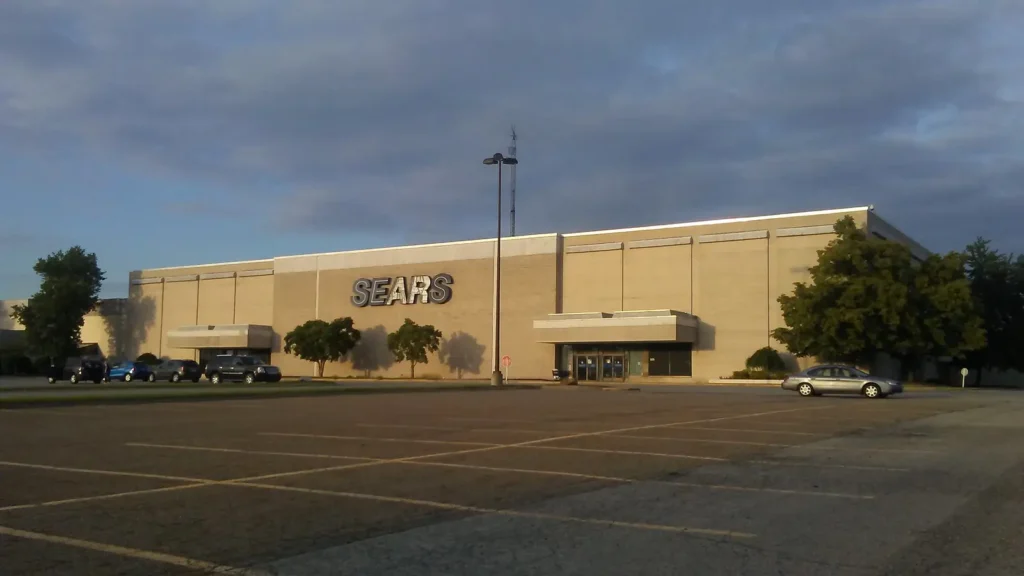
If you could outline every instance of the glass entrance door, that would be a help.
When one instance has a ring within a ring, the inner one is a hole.
[[[594,355],[575,355],[575,368],[577,381],[594,381],[598,380],[598,356]]]
[[[618,354],[602,355],[602,363],[601,380],[610,381],[620,381],[624,380],[625,372],[625,368],[624,355]]]

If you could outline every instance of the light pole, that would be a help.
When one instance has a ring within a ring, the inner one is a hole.
[[[491,386],[501,386],[503,382],[500,363],[501,358],[500,351],[500,268],[501,247],[500,249],[502,213],[501,205],[502,169],[503,164],[513,165],[518,164],[517,158],[505,157],[501,153],[496,153],[491,157],[483,159],[484,165],[498,165],[497,212],[497,233],[494,256],[494,265],[493,280],[494,284],[493,299],[492,371]]]

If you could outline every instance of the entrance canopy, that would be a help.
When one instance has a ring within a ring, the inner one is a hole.
[[[167,334],[167,346],[173,348],[189,348],[198,349],[209,348],[232,349],[271,349],[273,341],[273,331],[272,326],[244,324],[234,324],[232,325],[191,325],[169,330]]]
[[[533,327],[538,342],[555,343],[612,343],[635,342],[696,342],[698,327],[698,318],[679,310],[656,310],[550,314],[544,319],[534,320]]]

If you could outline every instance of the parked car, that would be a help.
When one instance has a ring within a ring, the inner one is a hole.
[[[193,360],[166,360],[153,368],[155,380],[165,380],[176,383],[185,380],[190,380],[198,383],[202,375],[202,371],[198,363]]]
[[[113,381],[118,380],[126,382],[136,381],[135,380],[152,382],[155,381],[155,375],[152,369],[149,365],[142,362],[133,362],[129,361],[116,364],[108,368],[107,381]]]
[[[903,384],[896,380],[874,376],[852,366],[840,365],[819,365],[785,378],[781,386],[784,390],[797,391],[800,395],[806,397],[832,393],[861,394],[869,398],[882,398],[903,392]]]
[[[104,365],[102,361],[93,359],[77,358],[69,358],[62,367],[51,367],[47,374],[47,381],[52,384],[59,380],[67,380],[74,384],[85,381],[91,381],[97,384],[101,383],[104,378]]]
[[[248,384],[258,381],[269,382],[277,382],[281,380],[281,372],[277,367],[264,363],[261,359],[251,356],[245,356],[219,355],[210,360],[207,364],[205,370],[205,376],[214,384],[218,384],[225,380],[242,381]]]

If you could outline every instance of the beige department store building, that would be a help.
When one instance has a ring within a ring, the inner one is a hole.
[[[792,290],[794,282],[806,280],[819,251],[834,237],[833,224],[847,214],[870,233],[907,244],[920,259],[928,251],[877,216],[871,207],[855,208],[567,234],[543,234],[502,239],[501,355],[510,356],[509,378],[551,379],[554,367],[571,371],[581,380],[645,381],[717,378],[742,368],[747,357],[759,347],[779,345],[770,338],[771,330],[784,324],[776,297]],[[283,335],[306,320],[352,316],[364,339],[347,361],[327,365],[326,376],[408,376],[408,363],[395,363],[386,348],[385,337],[407,318],[437,327],[445,335],[441,350],[416,372],[451,378],[488,377],[491,360],[494,239],[283,257],[264,260],[143,270],[130,274],[129,321],[138,336],[134,349],[163,357],[203,359],[215,354],[244,352],[261,355],[281,367],[285,375],[313,376],[314,366],[282,352]]]

